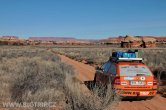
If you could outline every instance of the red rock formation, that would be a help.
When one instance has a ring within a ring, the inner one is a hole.
[[[154,38],[144,37],[142,38],[143,42],[145,48],[155,48],[156,46],[156,39]]]
[[[145,37],[140,37],[126,36],[122,42],[121,43],[121,47],[124,48],[141,48],[139,47],[148,48],[155,48],[156,46],[156,39],[155,38]]]
[[[156,42],[165,43],[166,43],[166,36],[164,37],[154,37],[156,40]]]

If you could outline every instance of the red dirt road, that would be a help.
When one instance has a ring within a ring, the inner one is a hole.
[[[117,108],[117,110],[166,110],[166,98],[164,98],[159,95],[157,95],[157,96],[150,100],[143,101],[145,100],[139,101],[131,101],[133,102],[127,101],[123,101],[119,102],[119,104]],[[93,80],[95,72],[95,68],[89,65],[87,65],[77,61],[75,61],[65,56],[61,55],[59,55],[59,56],[63,62],[73,66],[75,70],[76,76],[79,80],[84,81],[88,81]]]
[[[95,68],[89,65],[87,65],[83,63],[73,60],[63,55],[57,55],[61,58],[62,62],[64,62],[68,64],[73,66],[75,70],[75,73],[78,73],[74,75],[76,75],[76,76],[79,80],[83,82],[83,81],[87,81],[92,80],[94,79],[95,69]]]

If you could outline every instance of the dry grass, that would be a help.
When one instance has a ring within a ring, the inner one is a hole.
[[[0,48],[0,84],[1,82],[0,89],[1,87],[0,94],[1,98],[0,103],[1,108],[3,102],[20,102],[18,103],[27,102],[56,102],[56,109],[76,110],[80,109],[85,110],[100,110],[109,108],[110,109],[114,107],[113,103],[116,102],[113,98],[114,94],[109,90],[107,97],[99,99],[102,101],[95,101],[99,98],[95,92],[91,93],[91,95],[87,95],[78,89],[81,85],[77,81],[73,81],[74,73],[72,67],[61,62],[60,58],[52,53],[43,48],[29,47],[16,47],[4,46]],[[47,110],[47,107],[43,108],[35,108],[25,108],[29,110],[34,109],[42,109]],[[13,109],[15,108],[11,108],[11,110]]]
[[[109,57],[111,54],[113,50],[112,48],[52,48],[56,51],[60,53],[69,57],[78,61],[86,61],[86,63],[91,64],[101,64],[105,62],[105,61],[109,59]]]
[[[103,86],[101,87],[95,87],[93,88],[93,92],[88,93],[83,90],[84,88],[81,86],[79,81],[73,80],[74,79],[70,77],[72,76],[68,76],[66,80],[67,92],[68,95],[66,96],[69,96],[67,102],[68,104],[66,110],[99,110],[111,110],[116,109],[117,105],[121,98],[115,94],[114,93],[112,89],[112,87],[110,83],[107,88],[106,90]]]
[[[157,43],[157,47],[162,48],[166,48],[166,43]]]
[[[59,53],[67,56],[78,61],[86,61],[86,63],[91,64],[97,64],[101,65],[103,63],[107,61],[112,54],[113,51],[125,51],[129,49],[125,49],[115,48],[117,49],[107,47],[99,48],[85,48],[87,47],[81,48],[77,47],[75,48],[71,47],[73,48],[53,48],[56,52],[60,52]],[[139,49],[139,56],[144,58],[144,62],[152,69],[152,68],[154,69],[161,68],[165,69],[166,59],[166,49]]]
[[[64,106],[65,98],[64,88],[65,88],[64,80],[65,78],[65,74],[70,74],[74,72],[70,69],[71,67],[62,63],[61,64],[60,58],[54,55],[53,54],[41,49],[37,49],[23,48],[25,49],[20,48],[16,48],[14,49],[1,49],[1,60],[0,69],[1,71],[0,76],[1,80],[0,81],[2,85],[0,85],[1,87],[1,103],[4,102],[20,102],[18,103],[27,102],[56,102],[59,106],[63,107]]]

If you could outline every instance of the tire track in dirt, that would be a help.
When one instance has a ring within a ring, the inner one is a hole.
[[[117,108],[117,110],[166,110],[166,98],[162,97],[158,94],[158,95],[153,98],[154,99],[149,100],[133,101],[123,101],[119,102],[119,104]],[[74,60],[67,57],[63,55],[59,55],[59,54],[57,55],[61,58],[62,62],[66,63],[70,65],[75,69],[75,73],[76,73],[75,75],[79,80],[83,82],[85,81],[89,81],[94,79],[95,72],[95,68],[91,66]],[[88,93],[88,90],[87,91]]]
[[[85,81],[92,81],[94,79],[95,69],[95,68],[89,65],[87,65],[83,63],[73,60],[63,55],[59,55],[58,53],[58,55],[61,59],[61,61],[68,64],[73,66],[74,69],[76,74],[75,75],[78,79],[84,82]]]

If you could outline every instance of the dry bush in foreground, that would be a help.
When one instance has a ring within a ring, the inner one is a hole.
[[[1,56],[1,62],[0,66],[1,74],[0,72],[1,91],[0,90],[1,96],[1,103],[4,102],[20,102],[18,103],[27,102],[56,102],[56,103],[59,107],[63,108],[65,104],[65,92],[64,94],[65,88],[64,82],[65,76],[65,74],[69,74],[73,73],[71,67],[62,63],[61,64],[60,58],[51,53],[48,52],[43,50],[38,50],[38,49],[31,51],[33,50],[23,51],[22,49],[18,49],[17,52],[16,52],[12,50],[4,50],[2,49],[0,54]],[[39,108],[42,109],[48,109],[46,108]],[[38,108],[33,108],[36,109]]]
[[[93,88],[93,92],[87,92],[84,87],[85,86],[81,86],[80,82],[74,79],[70,76],[67,76],[65,81],[67,89],[66,94],[69,94],[66,96],[69,96],[67,102],[68,104],[66,110],[111,110],[115,109],[118,104],[119,100],[120,102],[120,97],[115,95],[112,89],[112,87],[110,83],[107,88],[106,90],[103,86],[102,88],[97,87]],[[102,96],[100,95],[98,94],[102,94]]]
[[[0,102],[0,108],[3,102],[16,102],[20,103],[25,102],[56,102],[56,109],[77,110],[77,109],[88,110],[100,110],[106,107],[115,101],[111,99],[107,101],[108,103],[104,105],[104,99],[100,102],[95,103],[98,98],[97,94],[92,94],[89,96],[82,92],[77,89],[81,85],[72,81],[74,74],[72,67],[61,62],[60,58],[56,56],[52,53],[43,49],[41,49],[30,47],[7,47],[6,49],[2,48],[0,50],[0,84],[1,82],[0,89],[1,87],[0,93],[1,97]],[[50,108],[47,107],[41,108],[36,108],[32,107],[30,108],[25,108],[29,110],[34,109],[46,110]],[[111,96],[113,95],[108,95]],[[13,109],[15,108],[10,108]]]

